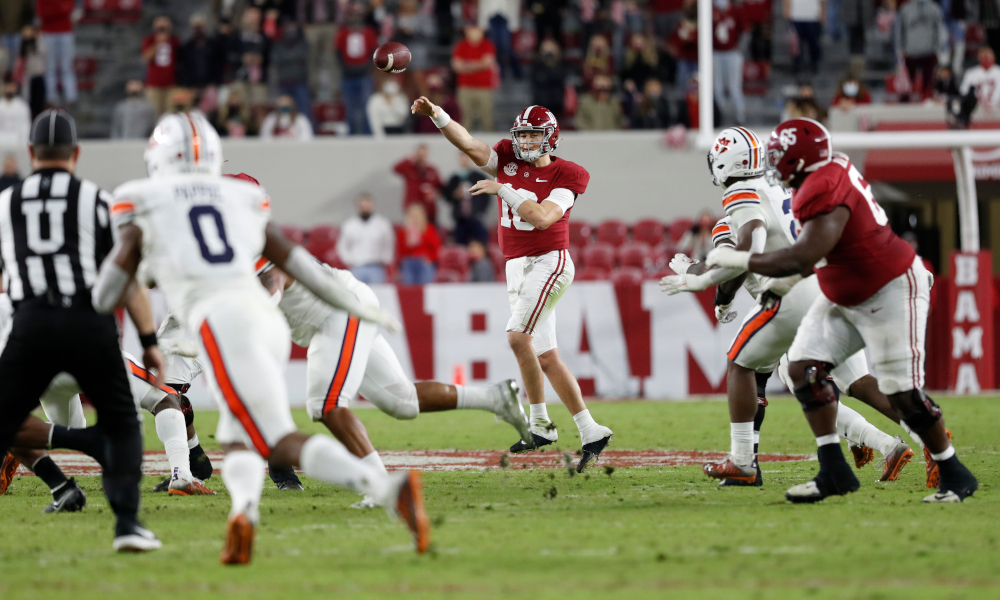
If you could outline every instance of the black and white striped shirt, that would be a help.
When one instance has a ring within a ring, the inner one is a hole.
[[[12,186],[0,193],[0,256],[2,260],[4,288],[14,303],[34,298],[47,298],[53,305],[72,306],[74,301],[89,304],[90,290],[95,283],[100,265],[114,244],[108,209],[110,195],[91,181],[77,178],[64,169],[42,169],[30,175],[19,185]]]

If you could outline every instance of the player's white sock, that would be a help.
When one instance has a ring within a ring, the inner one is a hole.
[[[955,456],[956,452],[953,445],[949,444],[945,450],[940,453],[931,453],[931,458],[938,462],[950,459],[951,457]]]
[[[585,432],[592,427],[596,427],[598,425],[591,415],[589,409],[585,409],[572,416],[580,432],[581,440],[585,439]],[[587,443],[586,440],[582,443]]]
[[[753,429],[754,421],[742,423],[731,423],[731,453],[734,463],[739,466],[746,467],[751,465],[754,455],[753,450],[754,440]]]
[[[342,444],[332,438],[322,435],[313,435],[303,444],[299,461],[303,473],[325,482],[351,488],[358,492],[386,502],[391,489],[389,477],[366,464],[360,459],[351,454]]]
[[[898,442],[894,437],[888,435],[869,423],[861,414],[839,402],[836,422],[836,426],[839,434],[856,446],[865,446],[875,449],[885,456],[892,452]]]
[[[192,437],[187,440],[188,450],[192,449],[199,445],[200,441],[196,432]]]
[[[189,453],[185,420],[183,414],[180,410],[170,408],[159,411],[154,418],[157,435],[163,444],[172,473],[176,473],[179,479],[190,481],[194,479],[190,470]]]
[[[372,468],[384,474],[388,474],[381,457],[377,451],[373,451],[361,459],[362,462]]]
[[[923,442],[919,435],[912,431],[908,425],[904,421],[900,420],[900,425],[902,428],[917,444],[922,449],[925,447]]]
[[[243,512],[251,522],[255,524],[259,522],[259,508],[264,482],[264,470],[267,464],[258,454],[244,450],[226,453],[221,470],[221,477],[231,497],[232,505],[230,517]]]
[[[456,385],[457,397],[456,409],[473,409],[484,410],[494,412],[498,403],[499,397],[499,390],[495,387],[477,387]]]
[[[529,404],[529,414],[530,424],[533,426],[539,425],[537,426],[547,425],[550,420],[547,411],[547,406],[544,402],[538,404]]]
[[[817,446],[820,447],[825,445],[834,444],[839,444],[840,439],[839,435],[835,433],[822,436],[816,437]]]

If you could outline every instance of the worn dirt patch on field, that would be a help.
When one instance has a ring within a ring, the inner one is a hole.
[[[449,471],[483,469],[500,469],[502,451],[434,450],[402,451],[394,450],[380,453],[388,470],[413,469],[428,471]],[[642,451],[606,450],[602,455],[599,464],[617,467],[655,467],[700,465],[705,462],[722,459],[727,453],[721,452],[647,450]],[[507,454],[510,469],[547,469],[564,468],[563,452],[547,451],[517,455]],[[67,475],[96,475],[101,472],[97,463],[85,455],[71,452],[52,452],[53,458]],[[164,452],[146,451],[143,468],[145,475],[166,475],[169,471],[169,465]],[[761,454],[758,459],[762,462],[780,462],[812,460],[815,456],[803,455]],[[221,466],[222,453],[213,452],[208,454],[217,468]],[[22,465],[18,475],[32,475]],[[571,454],[574,463],[579,459],[575,454]]]

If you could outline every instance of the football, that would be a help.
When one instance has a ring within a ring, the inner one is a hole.
[[[376,68],[382,71],[392,73],[399,73],[404,72],[410,61],[411,57],[409,49],[403,44],[396,42],[388,42],[378,47],[375,52],[373,58]]]

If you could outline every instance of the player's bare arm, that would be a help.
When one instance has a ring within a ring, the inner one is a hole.
[[[500,195],[503,200],[514,209],[522,219],[540,230],[545,230],[560,219],[564,213],[563,209],[555,203],[548,200],[540,202],[528,201],[518,196],[516,191],[509,185],[502,185],[496,181],[484,179],[479,181],[469,190],[472,195]]]
[[[268,223],[265,230],[266,235],[263,256],[285,272],[299,281],[318,297],[335,308],[346,310],[362,319],[382,325],[391,331],[397,331],[401,328],[396,319],[378,307],[360,302],[356,296],[322,269],[319,262],[302,247],[288,240],[277,226],[272,223]]]
[[[683,292],[698,292],[731,280],[745,274],[747,269],[723,265],[723,268],[711,268],[715,265],[707,263],[695,272],[690,269],[700,264],[696,263],[690,263],[684,268],[685,261],[679,257],[675,257],[670,264],[676,273],[678,268],[682,268],[685,272],[677,275],[664,277],[660,282],[661,290],[671,295]],[[766,229],[763,221],[755,219],[744,224],[737,232],[737,249],[742,249],[747,253],[754,251],[762,251],[766,240]],[[742,283],[743,278],[734,286],[737,290]]]
[[[95,309],[100,313],[108,314],[119,305],[128,286],[135,274],[142,256],[141,252],[143,236],[142,231],[137,225],[127,223],[120,226],[118,240],[108,256],[101,265],[97,280],[92,291],[92,302]]]
[[[140,339],[143,343],[143,364],[148,372],[153,378],[149,383],[154,386],[158,386],[160,374],[165,373],[166,367],[164,356],[156,343],[156,328],[148,288],[134,281],[125,292],[124,306],[138,332]]]
[[[491,149],[489,145],[473,137],[464,126],[449,118],[447,124],[439,128],[441,132],[454,146],[467,155],[479,167],[485,166],[490,161]],[[412,103],[411,114],[419,115],[434,119],[440,119],[443,115],[444,111],[425,97],[421,96]]]
[[[769,253],[749,253],[726,248],[719,248],[711,252],[705,262],[710,266],[715,265],[740,268],[771,277],[781,277],[807,273],[832,250],[839,240],[851,214],[850,210],[843,206],[838,206],[832,211],[811,219],[804,224],[802,231],[795,244],[787,248]]]

